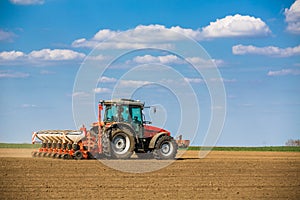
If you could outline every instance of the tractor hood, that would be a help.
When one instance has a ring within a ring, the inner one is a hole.
[[[153,126],[148,125],[144,125],[144,136],[145,138],[152,137],[158,133],[162,132],[166,132],[168,136],[169,135],[170,137],[170,132],[164,129]]]

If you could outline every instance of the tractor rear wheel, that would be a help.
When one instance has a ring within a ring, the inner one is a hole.
[[[154,158],[160,160],[175,159],[175,155],[176,157],[178,147],[177,144],[173,138],[169,136],[165,135],[158,139],[155,145],[155,150],[154,148],[153,154]]]
[[[109,158],[111,157],[110,148],[110,143],[109,139],[108,134],[103,134],[102,137],[102,146],[104,157],[105,155],[108,159]]]
[[[123,128],[121,129],[117,129],[112,132],[111,140],[110,144],[111,148],[111,156],[112,158],[121,159],[126,159],[130,158],[133,153],[135,146],[135,141],[133,135],[133,134],[129,129]]]

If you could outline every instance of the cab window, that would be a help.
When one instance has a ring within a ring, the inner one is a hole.
[[[105,117],[104,116],[105,121],[114,121],[114,117],[116,116],[117,111],[117,107],[115,106],[106,106]]]
[[[140,123],[141,125],[142,121],[141,111],[140,107],[132,107],[131,109],[131,113],[132,121],[138,123]]]

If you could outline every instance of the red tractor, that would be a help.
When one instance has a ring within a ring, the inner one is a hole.
[[[149,126],[150,122],[145,121],[142,111],[145,107],[143,102],[128,99],[122,99],[118,100],[108,100],[99,102],[98,111],[98,122],[92,123],[92,127],[88,132],[84,126],[79,130],[74,131],[70,130],[52,130],[33,132],[33,144],[36,137],[42,141],[42,147],[37,151],[33,152],[33,156],[43,156],[63,158],[68,159],[72,158],[79,159],[97,157],[103,157],[117,159],[127,159],[131,157],[134,151],[139,158],[171,159],[175,159],[177,152],[178,146],[175,140],[171,136],[169,131],[157,127]],[[104,110],[104,115],[102,121],[102,110]]]

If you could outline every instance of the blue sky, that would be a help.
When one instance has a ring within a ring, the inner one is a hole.
[[[172,30],[191,38],[203,47],[216,65],[222,77],[219,81],[224,84],[226,91],[226,117],[224,127],[217,145],[251,146],[272,145],[282,145],[289,139],[299,139],[300,133],[300,36],[300,1],[278,0],[246,1],[182,1],[178,0],[168,1],[129,1],[81,1],[59,0],[2,0],[0,4],[0,87],[1,91],[0,118],[1,127],[0,134],[0,142],[31,142],[31,131],[46,129],[76,129],[72,111],[72,98],[88,94],[73,91],[76,74],[95,45],[121,33],[131,31],[136,34],[142,32],[150,38],[152,30]],[[188,66],[179,61],[177,57],[166,52],[145,51],[132,54],[117,61],[103,76],[94,91],[95,99],[109,98],[113,86],[121,74],[138,64],[153,62],[172,66],[180,69],[197,94],[200,100],[201,120],[194,144],[202,144],[209,123],[210,109],[209,97],[203,78],[196,76],[194,72],[188,70]],[[143,99],[150,104],[160,104],[167,113],[168,118],[165,124],[160,124],[159,117],[153,119],[156,123],[173,132],[177,131],[180,112],[170,110],[178,104],[167,90],[153,86],[137,91],[134,97]],[[136,84],[141,82],[125,82]],[[194,60],[191,56],[187,60]],[[166,101],[166,93],[169,97]],[[86,109],[82,107],[82,112]]]

